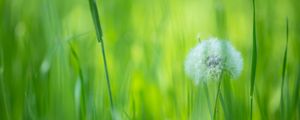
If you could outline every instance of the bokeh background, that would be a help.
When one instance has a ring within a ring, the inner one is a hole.
[[[250,110],[250,73],[251,69],[253,9],[251,0],[97,0],[105,46],[115,108],[112,112],[110,105],[100,45],[97,40],[88,0],[0,0],[0,120],[6,120],[33,119],[46,120],[60,119],[64,120],[83,119],[141,119],[145,120],[174,119],[210,119],[208,102],[213,107],[216,93],[217,82],[208,82],[210,101],[207,101],[203,84],[196,85],[184,74],[184,61],[187,54],[198,42],[198,37],[202,40],[213,37],[229,41],[241,52],[244,62],[242,74],[237,80],[225,81],[222,86],[223,102],[219,103],[217,119],[248,119]],[[289,20],[289,38],[287,60],[287,71],[285,86],[286,119],[300,119],[299,89],[300,79],[300,21],[300,0],[256,0],[256,17],[258,57],[253,119],[280,119],[280,91],[284,52],[286,40],[286,16]]]

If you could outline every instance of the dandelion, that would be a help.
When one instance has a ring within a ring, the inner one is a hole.
[[[206,85],[207,87],[206,82],[212,80],[219,81],[218,84],[218,88],[215,103],[213,115],[210,106],[208,91],[208,88],[206,87],[208,104],[210,114],[212,119],[216,119],[217,106],[219,95],[220,95],[221,81],[224,78],[233,78],[233,79],[237,78],[240,74],[242,69],[243,63],[243,62],[242,58],[240,54],[229,42],[225,41],[219,40],[216,38],[209,38],[208,40],[204,40],[197,45],[196,47],[191,50],[186,59],[185,64],[185,71],[188,76],[197,84],[199,83],[199,81],[203,82],[205,87]]]
[[[200,80],[202,82],[206,82],[210,80],[220,80],[223,73],[228,73],[229,77],[234,79],[238,77],[240,74],[243,66],[243,62],[242,58],[240,54],[229,42],[225,41],[219,40],[216,38],[209,38],[208,40],[204,40],[197,45],[196,46],[196,47],[191,50],[187,57],[185,61],[185,71],[188,76],[197,84],[198,84]]]

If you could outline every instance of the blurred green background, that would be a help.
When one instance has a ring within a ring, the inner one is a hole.
[[[141,119],[145,120],[174,119],[210,119],[208,103],[202,83],[197,86],[184,74],[184,61],[187,54],[198,42],[197,35],[202,39],[214,37],[230,41],[241,53],[244,60],[243,70],[239,79],[224,82],[222,88],[223,102],[219,104],[217,119],[248,119],[250,108],[250,80],[252,45],[252,0],[97,0],[106,52],[115,110],[111,111],[100,46],[96,39],[96,35],[89,6],[88,0],[0,0],[0,120],[39,119],[51,120],[58,119],[64,120],[85,119]],[[256,0],[256,17],[258,57],[253,119],[280,119],[280,91],[283,61],[286,37],[286,17],[289,17],[289,38],[285,89],[286,119],[300,119],[299,87],[300,81],[300,21],[300,0]],[[211,107],[214,105],[217,83],[208,82]]]

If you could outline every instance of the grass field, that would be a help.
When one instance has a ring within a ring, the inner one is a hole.
[[[0,120],[77,120],[110,120],[129,120],[133,119],[144,120],[208,120],[212,119],[217,94],[218,82],[212,81],[205,83],[196,84],[185,74],[184,63],[189,51],[199,43],[198,39],[203,40],[213,37],[228,41],[241,53],[243,60],[243,69],[240,76],[235,80],[224,79],[221,84],[215,119],[236,120],[300,120],[300,13],[300,0],[255,0],[255,8],[252,0],[110,0],[97,0],[95,5],[93,0],[0,0]]]

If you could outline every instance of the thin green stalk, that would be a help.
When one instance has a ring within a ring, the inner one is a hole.
[[[209,92],[208,87],[206,82],[204,82],[204,87],[206,95],[208,107],[211,119],[213,119],[213,115],[212,111],[211,106],[209,95]]]
[[[269,119],[266,113],[267,109],[265,101],[261,99],[260,95],[261,97],[261,95],[257,89],[255,89],[256,96],[256,100],[258,104],[258,110],[260,111],[261,119],[266,120],[268,120]]]
[[[192,102],[193,90],[193,86],[191,82],[188,82],[187,86],[188,84],[187,88],[188,106],[187,114],[188,120],[191,120],[192,118]]]
[[[221,83],[222,79],[220,79],[218,85],[217,95],[216,96],[214,109],[213,118],[215,120],[216,119],[216,115],[217,109],[218,103],[217,105],[219,97],[221,88]]]
[[[257,59],[257,53],[256,38],[256,24],[255,17],[256,19],[255,10],[255,0],[253,0],[253,41],[252,56],[252,62],[251,73],[250,94],[250,120],[252,120],[253,104],[253,96],[255,84],[256,69]]]
[[[286,68],[287,55],[288,45],[288,18],[286,21],[286,43],[284,56],[283,63],[282,77],[281,86],[281,103],[280,101],[281,105],[280,111],[281,115],[281,119],[283,120],[285,118],[285,114],[283,113],[285,113],[284,104],[284,92],[283,94],[284,90],[284,83]]]
[[[108,89],[110,102],[111,106],[111,109],[114,110],[113,108],[114,108],[113,100],[112,95],[111,87],[109,77],[107,65],[105,51],[104,45],[104,41],[102,39],[102,31],[100,23],[99,14],[98,16],[98,11],[97,7],[96,2],[95,0],[89,0],[90,10],[93,18],[95,29],[96,29],[97,39],[100,44],[102,54],[103,58],[105,74],[107,82]]]
[[[86,95],[85,95],[86,93],[85,88],[83,75],[81,66],[80,65],[79,58],[74,48],[70,45],[71,49],[71,51],[74,57],[75,57],[76,63],[79,67],[78,70],[79,68],[79,74],[81,86],[81,95],[80,99],[81,97],[80,101],[81,99],[80,104],[81,102],[80,107],[81,105],[80,112],[81,110],[80,116],[82,120],[86,119],[86,111],[87,113],[86,108]]]
[[[225,117],[226,120],[231,120],[230,117],[231,117],[228,112],[229,112],[228,107],[225,105],[229,103],[227,102],[225,102],[224,97],[221,92],[220,94],[220,99],[221,105],[223,109]],[[223,82],[223,84],[224,84],[224,83]]]
[[[195,101],[194,98],[194,85],[193,87],[191,83],[190,92],[190,105],[189,109],[190,113],[189,116],[189,120],[192,120],[193,118],[194,102]]]
[[[4,80],[4,76],[3,78],[4,74],[4,56],[1,48],[0,54],[1,52],[0,57],[0,80],[1,88],[3,89],[1,89],[4,107],[5,112],[6,116],[6,119],[9,120],[11,119],[10,116],[8,105],[6,92],[7,93],[5,90],[7,89],[5,89]]]
[[[187,86],[187,119],[189,120],[191,117],[191,95],[192,89],[191,91],[192,87],[192,86],[188,81]]]
[[[297,116],[297,106],[299,103],[299,98],[300,84],[300,69],[298,66],[298,78],[297,78],[294,90],[294,96],[293,109],[291,109],[295,111],[293,112],[295,116],[296,114]]]
[[[133,116],[132,114],[132,120],[136,120],[136,111],[135,107],[137,106],[135,106],[136,102],[135,104],[135,99],[133,95],[132,96],[132,112]]]
[[[223,90],[220,96],[221,105],[222,105],[225,117],[228,120],[230,120],[234,118],[234,114],[238,114],[232,109],[235,108],[236,108],[236,104],[232,104],[233,102],[233,98],[234,98],[232,93],[233,93],[231,86],[231,79],[224,79],[223,83],[222,84],[222,88],[223,86],[222,90]]]

